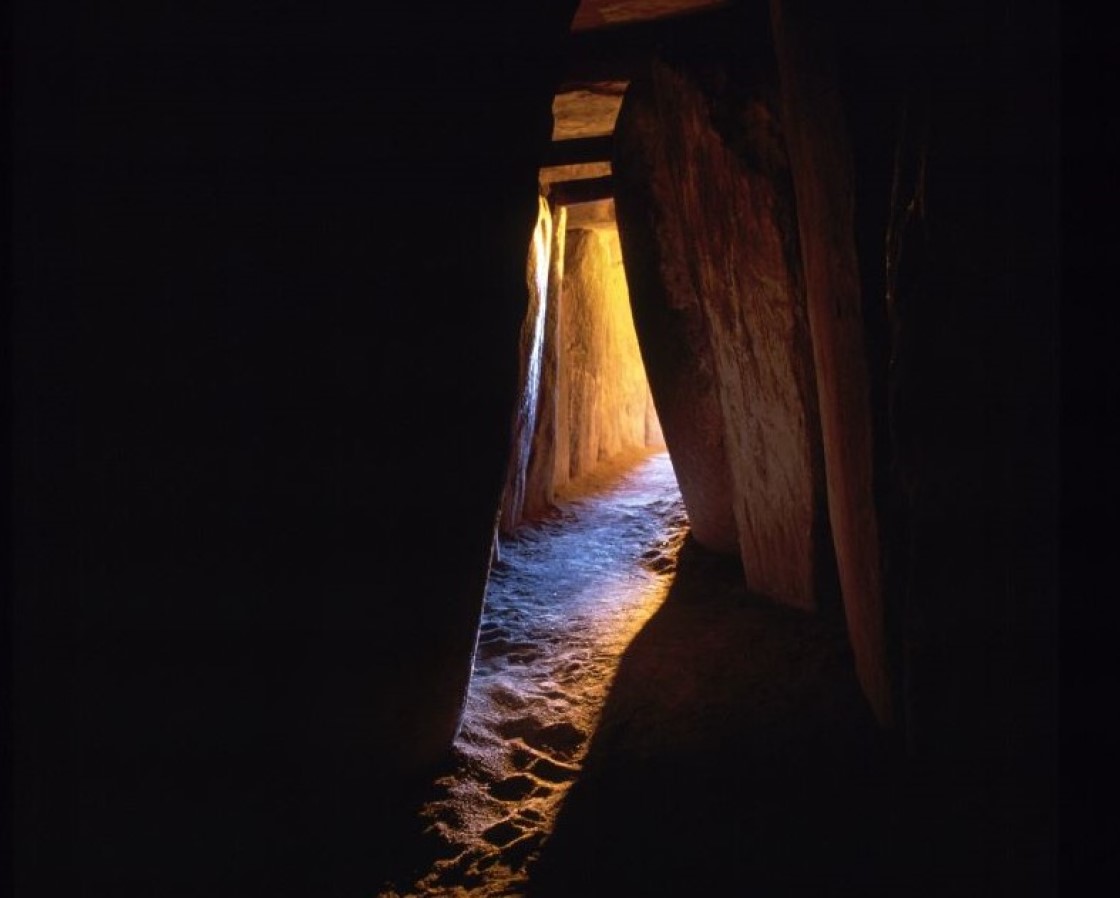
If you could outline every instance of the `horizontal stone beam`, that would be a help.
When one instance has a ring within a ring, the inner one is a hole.
[[[616,222],[615,206],[613,198],[599,201],[569,206],[566,222],[568,229],[611,226]]]
[[[546,151],[543,166],[558,166],[610,161],[614,137],[607,135],[599,137],[579,138],[551,142]]]
[[[613,198],[614,194],[614,183],[612,175],[603,177],[565,181],[553,183],[549,187],[549,200],[555,205],[573,205],[583,203],[588,203]]]
[[[590,82],[633,79],[661,47],[686,44],[697,47],[716,46],[733,34],[736,10],[730,6],[694,14],[657,19],[572,33],[567,42],[565,68],[560,92],[573,89]]]

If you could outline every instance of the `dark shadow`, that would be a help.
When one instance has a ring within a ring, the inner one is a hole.
[[[244,896],[357,898],[376,894],[379,886],[400,871],[422,866],[428,849],[421,839],[418,809],[430,796],[432,779],[444,771],[433,767],[390,777],[370,763],[363,745],[347,744],[329,724],[347,709],[346,702],[314,687],[353,678],[353,668],[315,652],[307,666],[338,674],[317,680],[307,675],[295,651],[285,653],[304,689],[279,682],[280,652],[242,646],[236,658],[199,637],[210,664],[202,671],[165,643],[159,674],[116,687],[114,707],[105,699],[83,710],[100,734],[125,726],[108,717],[113,707],[145,712],[154,735],[138,734],[129,753],[113,745],[87,747],[80,758],[80,789],[73,797],[75,812],[67,824],[74,845],[44,846],[56,852],[64,869],[55,874],[77,894],[121,898],[230,898]],[[86,665],[91,676],[99,676],[89,694],[92,700],[105,691],[99,684],[113,661],[126,670],[157,667],[153,652],[118,645],[114,657]],[[265,721],[271,727],[266,752],[253,740]],[[276,694],[271,705],[256,668],[266,672]]]
[[[551,838],[531,873],[530,896],[575,896],[875,894],[895,881],[902,862],[893,845],[891,753],[858,688],[842,623],[776,606],[747,594],[738,560],[708,554],[688,539],[680,553],[678,571],[666,601],[626,650],[585,762],[584,773],[571,790]]]

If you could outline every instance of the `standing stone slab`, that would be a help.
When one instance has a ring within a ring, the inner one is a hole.
[[[814,608],[831,572],[831,551],[825,519],[824,478],[810,338],[806,314],[795,217],[784,148],[771,91],[765,81],[728,89],[725,80],[703,78],[684,67],[655,62],[646,80],[633,86],[620,116],[620,141],[616,172],[627,169],[632,153],[651,155],[634,168],[652,174],[646,210],[638,211],[638,196],[617,199],[623,235],[642,227],[652,228],[664,271],[668,259],[676,270],[662,281],[675,306],[691,306],[693,323],[689,350],[705,359],[692,365],[713,372],[709,385],[692,384],[692,390],[710,392],[720,412],[707,425],[720,421],[737,545],[751,589],[795,607]],[[675,437],[666,427],[666,437],[672,451]],[[685,474],[681,480],[702,479],[700,474]],[[685,455],[680,466],[693,464]]]
[[[672,189],[664,145],[658,140],[659,123],[647,83],[632,84],[616,124],[614,165],[616,212],[635,324],[658,417],[688,513],[693,538],[706,548],[731,554],[738,551],[738,535],[731,503],[730,477],[724,441],[723,413],[718,400],[716,373],[699,302],[680,250],[689,241],[679,218],[662,214],[662,204]]]

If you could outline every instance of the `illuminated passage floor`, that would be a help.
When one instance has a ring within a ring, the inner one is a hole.
[[[522,528],[516,539],[504,541],[490,578],[471,686],[461,730],[455,745],[456,769],[436,782],[436,798],[422,810],[435,860],[409,891],[421,895],[516,895],[530,861],[546,840],[568,788],[576,778],[623,651],[663,601],[688,524],[668,455],[646,456],[627,471],[601,474],[598,482],[583,481],[584,495],[564,502],[552,519]]]
[[[712,555],[688,540],[686,519],[667,455],[647,456],[614,480],[605,474],[545,523],[525,528],[503,547],[487,595],[473,681],[452,767],[423,809],[424,844],[397,894],[547,898],[924,894],[915,885],[937,874],[939,833],[928,821],[900,820],[886,746],[859,688],[838,603],[809,615],[749,594],[738,558]]]

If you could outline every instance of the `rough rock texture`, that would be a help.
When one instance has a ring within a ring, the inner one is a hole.
[[[1054,894],[1056,527],[1056,114],[1055,4],[948,3],[922,8],[872,1],[853,13],[816,0],[772,0],[771,8],[805,263],[824,428],[830,505],[850,630],[862,684],[880,717],[902,720],[909,752],[927,795],[919,812],[940,850],[925,872],[929,894],[945,894],[969,875],[980,893]]]
[[[604,81],[565,91],[556,95],[552,106],[554,119],[553,141],[608,135],[612,133],[627,85],[626,81]]]
[[[724,427],[716,389],[715,374],[698,300],[675,255],[663,256],[651,221],[638,216],[654,208],[652,194],[653,168],[642,149],[642,138],[624,122],[616,137],[616,154],[628,158],[616,171],[616,212],[630,209],[629,225],[619,230],[633,315],[654,401],[688,512],[692,535],[702,545],[716,551],[738,553],[738,538],[731,501],[730,477],[724,445]],[[631,149],[629,135],[637,137],[637,145]]]
[[[540,183],[543,188],[552,183],[578,179],[595,178],[610,175],[611,170],[609,161],[547,166],[540,169]]]
[[[379,4],[333,5],[328,16],[254,3],[91,5],[74,26],[72,3],[19,0],[14,35],[12,404],[15,831],[16,895],[367,895],[397,781],[438,759],[454,732],[469,673],[516,395],[518,330],[525,313],[524,254],[534,222],[537,171],[574,2],[395,7],[391,29]],[[864,687],[884,717],[891,691],[913,755],[928,772],[929,799],[906,818],[943,831],[917,877],[930,894],[1052,894],[1055,606],[1056,11],[1053,3],[836,4],[827,0],[772,0],[784,115],[812,308],[827,278],[858,276],[866,359],[845,359],[853,304],[816,307],[814,354],[835,353],[825,452],[845,554],[882,598],[846,591]],[[868,395],[842,377],[864,365]],[[610,96],[588,134],[614,121]],[[847,422],[842,399],[870,407]]]
[[[557,441],[560,410],[558,406],[561,357],[560,332],[560,312],[564,274],[568,208],[562,206],[554,211],[547,289],[547,300],[536,421],[526,478],[525,500],[522,514],[525,519],[540,518],[551,506],[555,496],[555,475],[557,454],[560,450],[567,458],[567,440]]]
[[[870,377],[853,222],[855,197],[849,180],[850,145],[836,91],[821,90],[817,65],[811,60],[812,50],[789,37],[781,9],[775,13],[775,33],[783,79],[785,114],[790,155],[795,173],[806,282],[828,476],[828,505],[847,620],[861,682],[880,720],[889,722],[893,713],[886,654],[880,523],[874,495],[874,463]]]
[[[549,315],[548,305],[551,277],[551,262],[555,247],[553,218],[547,201],[540,196],[538,218],[528,250],[526,281],[528,300],[521,330],[519,349],[520,366],[519,397],[513,418],[511,446],[505,486],[503,490],[499,521],[500,532],[511,534],[522,520],[526,497],[530,458],[538,428],[538,412],[543,389],[547,390],[555,381],[555,354],[551,352],[548,365],[552,370],[545,374],[545,348],[550,319],[555,332],[555,314]],[[542,428],[551,429],[551,422],[540,421]]]
[[[635,333],[616,230],[612,229],[569,230],[566,239],[564,277],[559,334],[563,357],[558,402],[566,407],[565,426],[557,430],[557,441],[567,444],[566,468],[562,452],[557,454],[555,481],[558,486],[593,470],[595,466],[623,452],[647,445],[647,413],[652,402]]]
[[[502,562],[495,567],[489,583],[475,667],[461,730],[455,744],[454,766],[436,781],[431,801],[422,811],[424,837],[415,851],[402,851],[400,869],[406,881],[379,893],[384,898],[439,898],[525,895],[527,869],[548,835],[572,783],[581,777],[581,761],[603,705],[612,690],[616,668],[627,647],[659,605],[673,578],[677,551],[687,532],[687,520],[666,452],[604,464],[571,488],[578,498],[560,499],[555,515],[522,528],[514,538],[502,542]]]
[[[824,484],[811,348],[805,311],[795,215],[770,75],[761,61],[753,71],[698,76],[691,65],[671,67],[657,61],[648,76],[635,81],[624,105],[616,145],[619,225],[628,247],[628,272],[654,261],[642,251],[643,229],[652,230],[661,274],[671,308],[693,304],[699,338],[691,348],[712,371],[712,387],[720,412],[708,425],[721,428],[738,546],[750,588],[794,607],[813,608],[828,585],[832,552],[825,523]],[[679,468],[709,459],[674,456]],[[693,392],[708,386],[700,381],[686,386]]]
[[[615,224],[615,213],[614,200],[611,198],[603,200],[578,204],[567,207],[568,213],[568,226],[574,228],[586,228],[606,226]]]
[[[523,520],[540,517],[552,506],[557,490],[600,465],[636,449],[665,447],[646,378],[632,318],[616,228],[573,229],[565,227],[567,209],[561,206],[555,216],[556,224],[548,267],[547,303],[540,321],[541,355],[536,366],[530,362],[539,306],[531,304],[522,332],[522,367],[528,387],[522,392],[523,404],[533,398],[534,410],[520,409],[516,417],[510,469],[503,498],[501,532],[511,535]],[[525,422],[533,424],[531,446],[526,441]]]
[[[451,7],[398,6],[389,29],[379,7],[347,4],[320,15],[244,2],[88,8],[75,28],[71,5],[45,0],[20,6],[18,40],[20,126],[13,144],[18,290],[14,308],[14,618],[17,895],[366,894],[383,844],[376,836],[400,782],[442,757],[455,731],[470,671],[515,399],[518,329],[525,309],[524,254],[536,214],[536,181],[573,2]]]
[[[664,434],[662,430],[651,391],[646,405],[645,426],[645,446],[650,447],[665,447]]]

